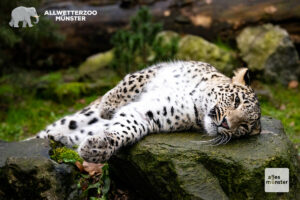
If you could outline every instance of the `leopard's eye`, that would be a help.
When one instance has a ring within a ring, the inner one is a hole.
[[[248,131],[248,125],[246,124],[240,124],[240,127],[242,127],[246,130]]]
[[[235,99],[234,107],[237,108],[240,104],[240,100],[239,96],[236,96]]]

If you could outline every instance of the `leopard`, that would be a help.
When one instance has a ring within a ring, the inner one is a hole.
[[[107,161],[123,147],[135,144],[147,135],[154,133],[167,133],[185,131],[194,131],[205,133],[213,138],[209,141],[214,145],[223,145],[235,138],[240,138],[261,134],[261,124],[260,120],[261,114],[260,105],[257,97],[250,85],[249,69],[245,68],[237,69],[231,78],[218,71],[215,67],[208,63],[197,61],[171,61],[154,64],[137,72],[127,74],[116,86],[87,106],[73,114],[64,117],[47,126],[44,130],[40,131],[35,137],[50,139],[60,142],[67,146],[77,146],[77,152],[86,162],[101,163]]]

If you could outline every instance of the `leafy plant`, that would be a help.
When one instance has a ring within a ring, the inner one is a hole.
[[[54,160],[59,163],[68,163],[76,165],[81,172],[78,176],[78,188],[82,189],[81,199],[85,199],[89,198],[91,200],[107,200],[107,196],[110,188],[111,181],[109,175],[109,167],[107,163],[101,164],[89,163],[83,160],[74,149],[78,148],[78,146],[75,146],[71,149],[66,147],[61,143],[50,140],[51,151],[50,152],[50,158]],[[87,172],[89,174],[83,174]]]
[[[143,68],[148,65],[162,60],[171,59],[175,56],[177,49],[178,40],[172,38],[171,44],[167,45],[162,43],[164,39],[157,37],[158,33],[162,30],[162,25],[159,23],[152,23],[152,17],[149,11],[146,7],[142,7],[137,13],[130,21],[130,26],[129,30],[121,30],[116,32],[111,41],[114,47],[114,58],[112,62],[113,67],[120,75],[124,75],[130,72],[138,70]]]
[[[107,196],[110,188],[110,185],[111,181],[109,175],[109,167],[107,163],[105,163],[102,168],[102,172],[101,175],[90,176],[90,175],[81,174],[81,177],[79,181],[78,187],[82,188],[83,192],[82,194],[82,198],[89,196],[89,200],[107,200]]]
[[[76,161],[79,161],[81,164],[83,161],[83,160],[78,154],[75,150],[68,148],[57,142],[51,140],[50,143],[52,149],[50,153],[50,158],[54,160],[59,163],[70,163],[75,164]]]

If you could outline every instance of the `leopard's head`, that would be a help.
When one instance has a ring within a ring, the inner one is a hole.
[[[226,143],[233,137],[237,138],[243,136],[255,135],[260,133],[261,129],[260,117],[261,115],[260,106],[257,98],[253,90],[250,86],[249,72],[247,68],[243,68],[236,71],[234,76],[232,78],[230,83],[221,83],[217,85],[211,89],[210,94],[215,100],[208,110],[207,114],[204,117],[204,127],[209,135],[217,136],[214,142],[220,144]]]

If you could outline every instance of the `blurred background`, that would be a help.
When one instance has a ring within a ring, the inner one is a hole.
[[[300,1],[272,0],[128,0],[83,0],[73,1],[51,0],[1,0],[0,5],[0,139],[8,141],[21,140],[36,133],[48,124],[65,115],[80,109],[113,87],[127,73],[141,69],[148,65],[162,61],[179,60],[197,60],[211,63],[225,74],[231,76],[234,69],[241,67],[250,67],[253,86],[260,100],[263,115],[267,115],[281,120],[291,141],[298,147],[300,143],[300,96],[299,89],[300,65],[299,61],[300,39]],[[39,23],[30,28],[13,28],[8,25],[11,17],[11,11],[18,6],[35,7],[40,18]],[[78,22],[56,22],[53,17],[44,16],[45,10],[97,10],[97,16],[88,16],[86,21]]]

